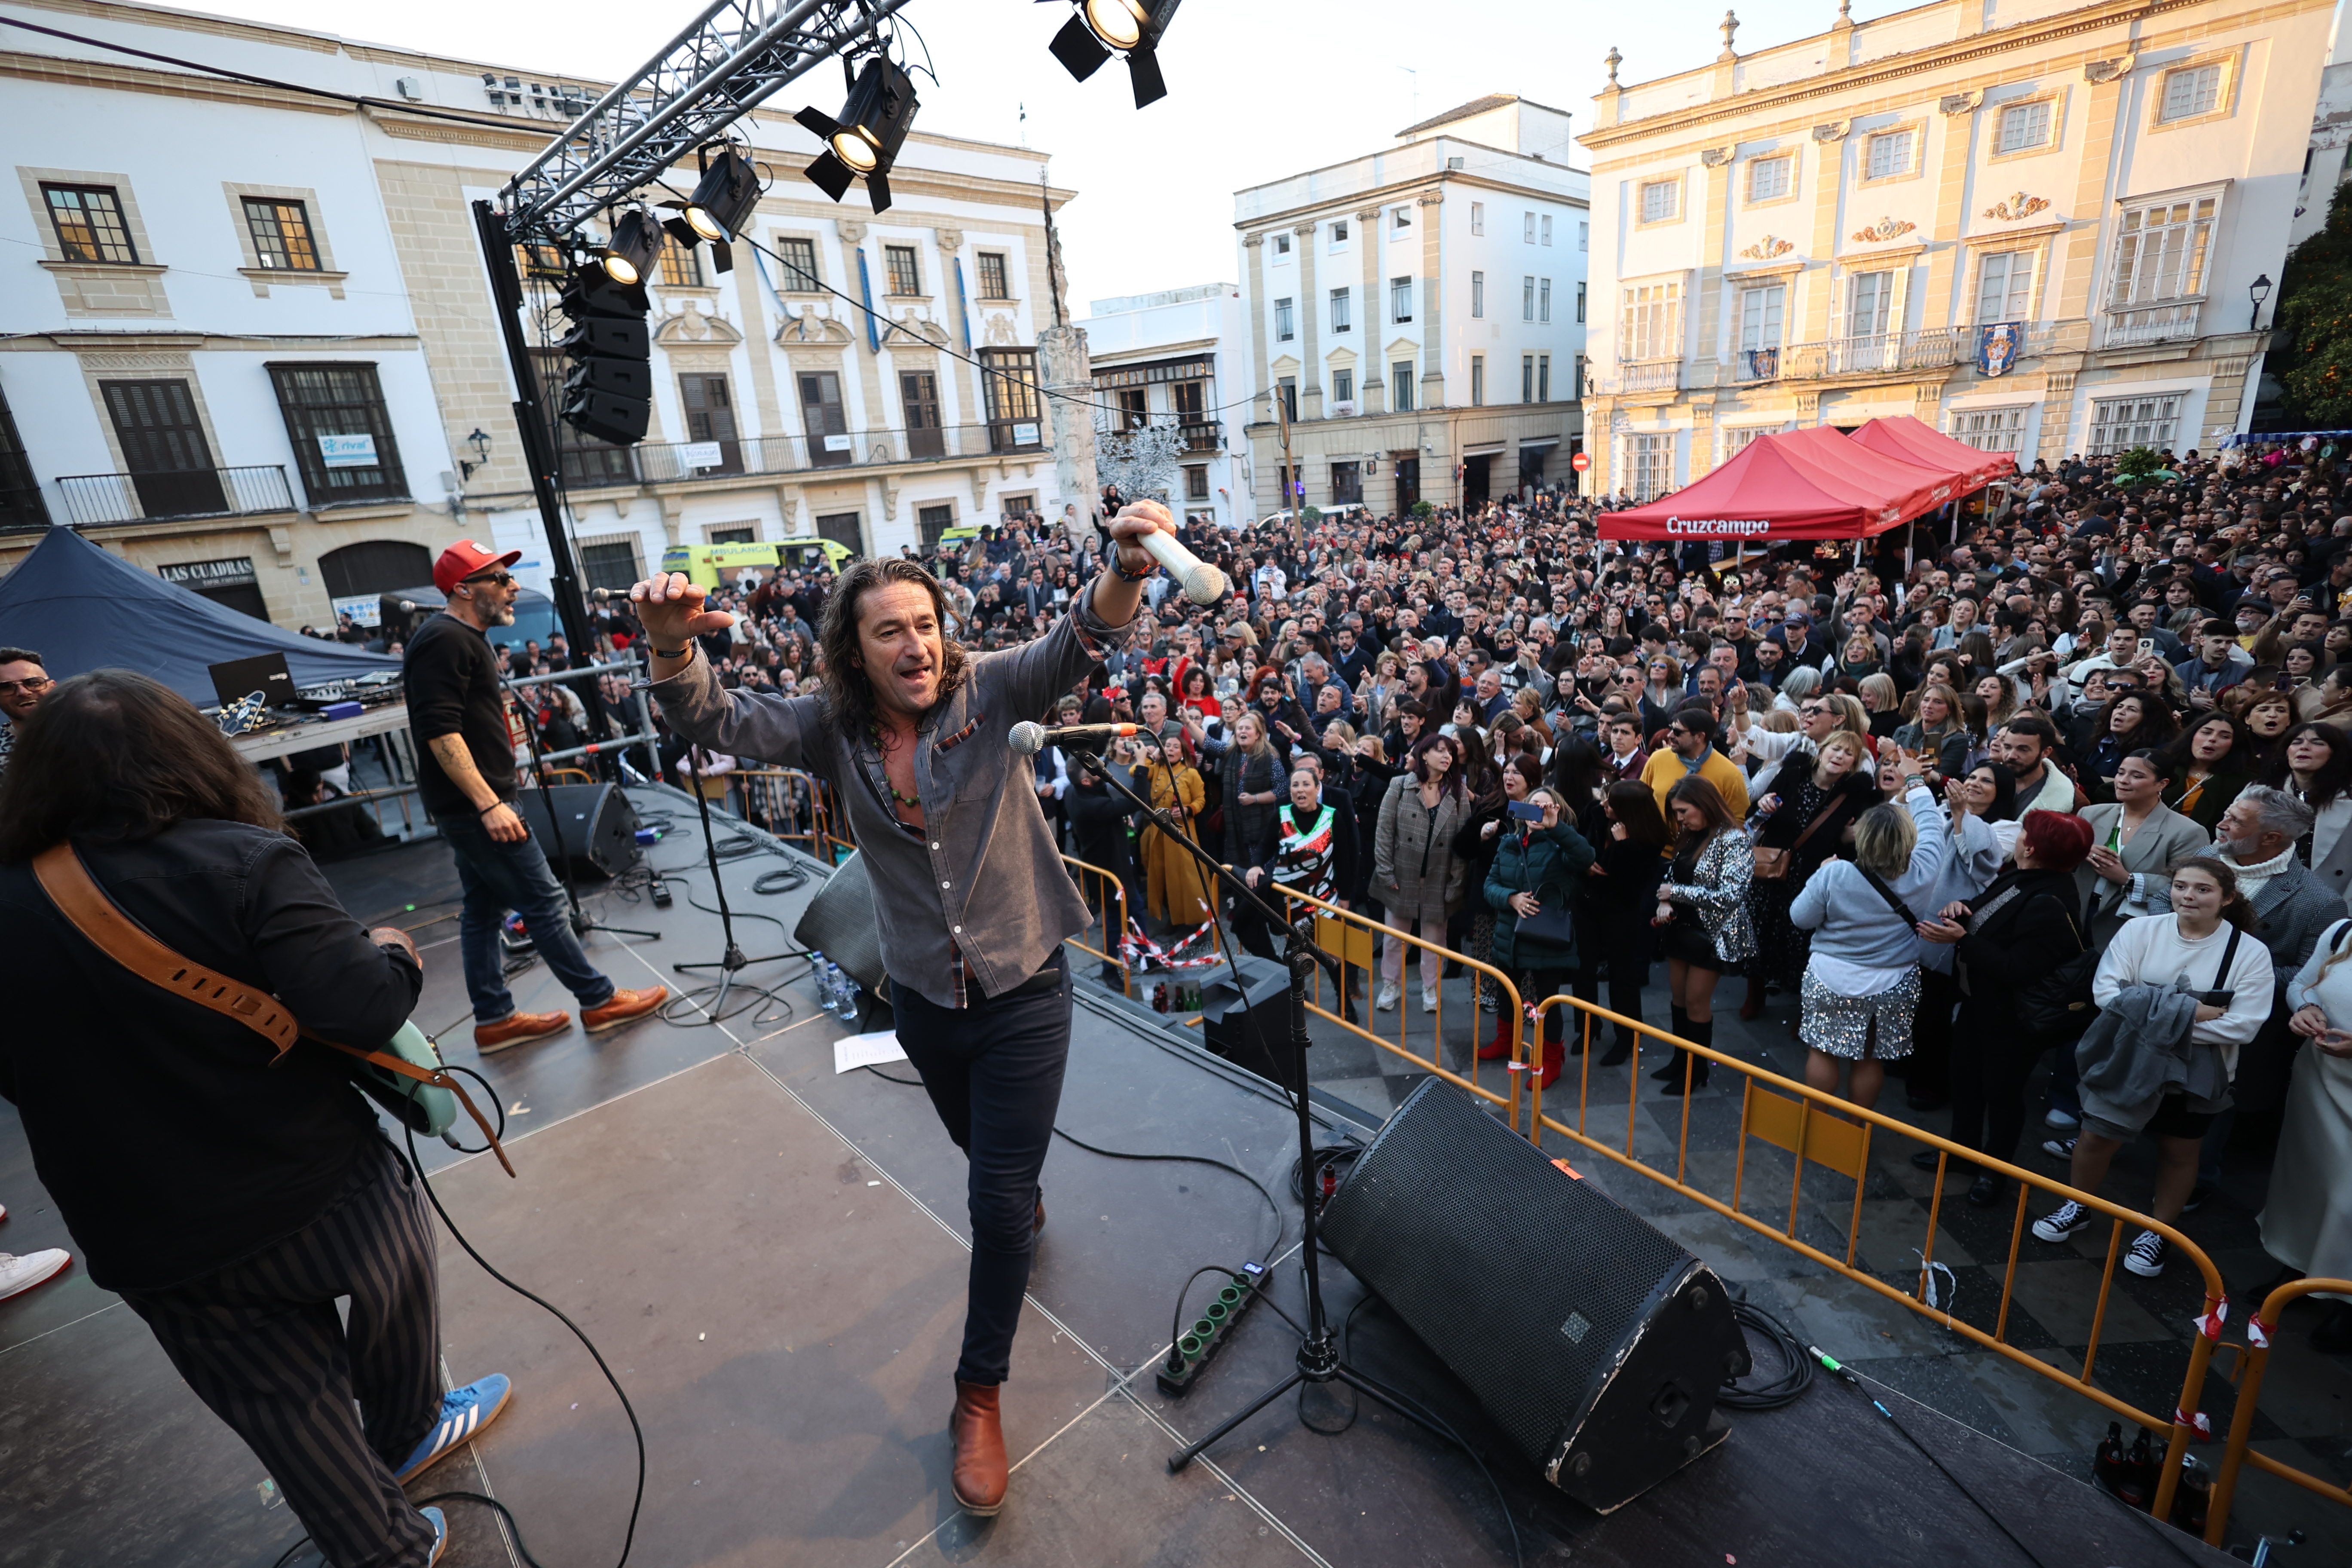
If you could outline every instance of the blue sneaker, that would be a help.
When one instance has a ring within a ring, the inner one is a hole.
[[[435,1425],[397,1473],[396,1479],[403,1485],[453,1450],[474,1439],[500,1414],[510,1394],[510,1380],[504,1375],[493,1373],[469,1384],[446,1393]]]
[[[424,1507],[419,1511],[434,1527],[435,1540],[425,1568],[435,1568],[441,1558],[447,1543],[447,1525],[443,1510],[436,1507]]]

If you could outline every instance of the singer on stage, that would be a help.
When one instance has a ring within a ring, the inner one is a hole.
[[[1009,1479],[998,1405],[1044,1207],[1038,1184],[1058,1105],[1070,1036],[1071,1005],[1064,939],[1087,929],[1092,917],[1063,866],[1023,759],[1007,743],[1013,724],[1047,720],[1056,700],[1128,635],[1156,563],[1143,539],[1176,531],[1166,508],[1143,500],[1123,508],[1111,524],[1115,558],[1044,637],[1017,648],[971,655],[947,636],[948,603],[940,583],[909,560],[860,560],[844,573],[825,605],[821,630],[822,690],[792,698],[723,689],[692,640],[731,625],[683,574],[658,575],[635,585],[630,597],[650,639],[652,690],[675,731],[714,751],[808,770],[829,782],[848,814],[871,879],[898,1036],[949,1133],[968,1156],[972,1250],[967,1314],[950,1429],[956,1500],[977,1515],[997,1513]]]

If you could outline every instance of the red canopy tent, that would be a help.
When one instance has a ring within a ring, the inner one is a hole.
[[[1964,483],[1958,494],[1970,494],[1993,479],[2015,473],[2018,466],[2011,454],[1979,450],[1942,434],[1916,417],[1906,416],[1873,419],[1853,432],[1851,441],[1902,460],[1957,474]]]
[[[1715,539],[1762,545],[1786,540],[1858,539],[1881,533],[1943,503],[1958,492],[1956,476],[1856,447],[1836,430],[1820,427],[1758,437],[1734,457],[1695,482],[1646,506],[1601,514],[1598,530],[1603,539],[1657,540]]]

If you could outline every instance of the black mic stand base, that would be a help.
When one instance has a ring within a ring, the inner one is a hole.
[[[733,935],[731,912],[723,886],[708,801],[693,771],[693,758],[698,748],[688,748],[687,775],[695,796],[706,852],[706,865],[711,876],[722,925],[724,946],[722,959],[713,962],[679,963],[672,965],[674,973],[719,973],[716,986],[682,993],[678,999],[704,1014],[710,1023],[720,1023],[729,1016],[728,1005],[737,985],[737,973],[751,965],[809,956],[801,951],[753,957],[745,955]],[[740,988],[758,998],[779,1003],[772,989],[745,980]]]

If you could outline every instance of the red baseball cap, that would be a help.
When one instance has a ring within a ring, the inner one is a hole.
[[[496,552],[473,541],[460,540],[445,550],[436,563],[433,574],[434,584],[443,595],[449,595],[459,582],[488,568],[511,566],[521,555],[520,550]]]

